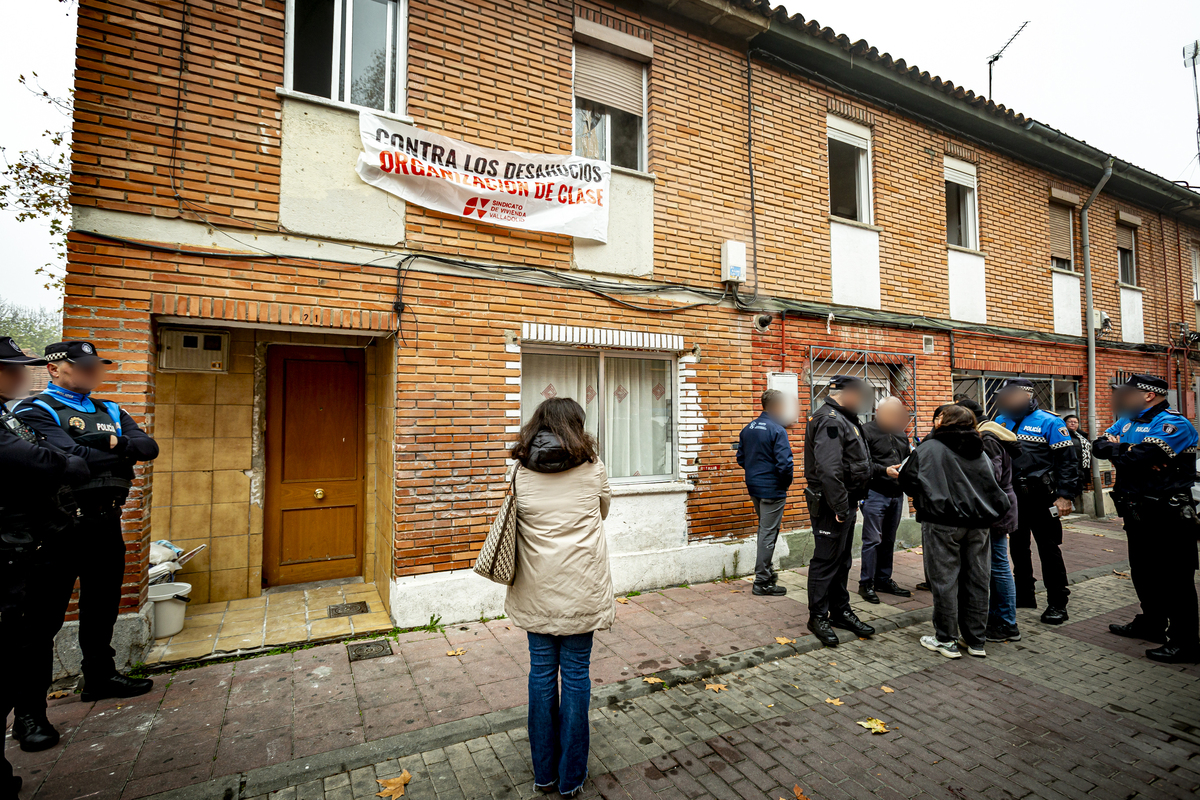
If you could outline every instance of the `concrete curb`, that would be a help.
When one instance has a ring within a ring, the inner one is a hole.
[[[143,800],[245,800],[305,782],[324,778],[391,759],[402,758],[476,738],[520,728],[526,724],[527,706],[518,706],[307,757],[152,795]],[[701,680],[821,649],[822,645],[814,637],[790,644],[773,643],[654,673],[663,683],[646,683],[641,676],[593,689],[591,709],[617,705],[670,687]],[[878,634],[932,621],[933,607],[906,611],[869,622]],[[1068,575],[1069,584],[1075,584],[1110,575],[1116,570],[1128,570],[1128,561],[1079,570]],[[838,631],[839,643],[848,643],[859,638],[846,631]]]

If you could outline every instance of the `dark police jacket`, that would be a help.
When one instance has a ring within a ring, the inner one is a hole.
[[[149,461],[157,457],[159,450],[155,441],[138,426],[134,420],[115,403],[72,392],[51,384],[44,393],[21,402],[16,411],[17,416],[53,446],[68,453],[82,457],[86,461],[91,472],[91,479],[75,488],[75,493],[85,510],[93,503],[111,499],[123,504],[134,476],[133,466],[139,461]],[[109,449],[108,443],[111,435],[119,437],[117,447]]]
[[[1164,400],[1133,418],[1123,418],[1116,421],[1105,433],[1119,437],[1120,442],[1114,443],[1103,437],[1096,440],[1093,446],[1095,456],[1112,462],[1116,471],[1116,481],[1113,492],[1115,498],[1138,500],[1160,501],[1182,493],[1190,495],[1196,472],[1195,455],[1198,437],[1195,429],[1187,419],[1169,408],[1168,402]]]
[[[886,471],[889,466],[898,465],[910,455],[912,449],[907,434],[894,434],[884,431],[874,419],[861,426],[868,446],[872,462],[872,475],[868,488],[888,497],[899,497],[902,493],[897,479],[888,477]]]
[[[794,461],[786,430],[763,411],[759,417],[745,427],[740,433],[737,462],[744,469],[747,488],[751,497],[763,499],[781,499],[786,497],[794,476]]]
[[[823,506],[844,519],[852,507],[866,497],[872,472],[871,460],[860,422],[856,414],[843,408],[830,398],[808,419],[805,438],[805,473],[809,490],[821,495]]]
[[[0,525],[5,529],[29,530],[38,533],[61,526],[65,521],[56,517],[60,507],[59,494],[67,483],[84,483],[90,476],[84,459],[72,456],[52,446],[0,404]]]
[[[1072,499],[1080,494],[1080,465],[1069,430],[1060,418],[1039,408],[1036,400],[1031,400],[1027,413],[1014,419],[1002,414],[996,415],[995,422],[1015,433],[1022,446],[1022,454],[1013,461],[1014,485],[1018,492],[1034,495],[1046,494],[1051,496]]]

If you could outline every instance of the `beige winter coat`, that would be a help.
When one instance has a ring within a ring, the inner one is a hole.
[[[598,460],[562,472],[544,473],[519,467],[516,479],[516,500],[518,527],[516,572],[513,584],[507,591],[505,612],[516,626],[526,631],[551,635],[564,636],[611,628],[615,618],[615,604],[603,522],[609,511],[611,493],[604,465]]]

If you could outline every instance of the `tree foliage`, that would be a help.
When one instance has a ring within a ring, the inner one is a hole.
[[[61,340],[62,321],[60,313],[43,308],[19,305],[0,296],[0,336],[12,336],[22,348],[35,351],[39,355],[43,354],[46,346]]]

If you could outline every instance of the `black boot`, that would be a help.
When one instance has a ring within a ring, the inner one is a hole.
[[[868,603],[877,604],[881,602],[875,590],[870,582],[864,581],[860,581],[858,592]]]
[[[12,736],[19,742],[21,751],[34,752],[45,750],[55,746],[60,741],[60,735],[48,720],[43,712],[39,714],[15,714],[12,729]]]
[[[872,635],[876,632],[874,628],[864,623],[851,611],[848,610],[840,615],[830,615],[829,626],[840,628],[850,631],[860,637],[868,637]]]
[[[1200,663],[1200,645],[1180,645],[1167,643],[1163,647],[1147,650],[1145,655],[1152,660],[1164,663]]]
[[[83,702],[90,702],[110,698],[128,698],[146,694],[153,689],[153,680],[132,678],[120,674],[116,674],[108,678],[97,681],[84,680],[81,698]]]
[[[807,627],[825,647],[833,647],[837,646],[839,641],[836,633],[831,627],[828,619],[824,617],[810,617],[807,624]]]
[[[1159,627],[1147,622],[1145,616],[1138,614],[1131,623],[1122,625],[1118,624],[1109,624],[1109,632],[1119,636],[1144,640],[1163,644],[1167,643],[1165,627]]]
[[[1051,605],[1046,609],[1041,616],[1041,621],[1046,624],[1053,625],[1060,625],[1068,620],[1069,616],[1065,608],[1057,606]]]
[[[876,592],[888,593],[900,597],[908,598],[912,596],[912,592],[897,585],[894,580],[889,577],[876,582],[875,588]]]

